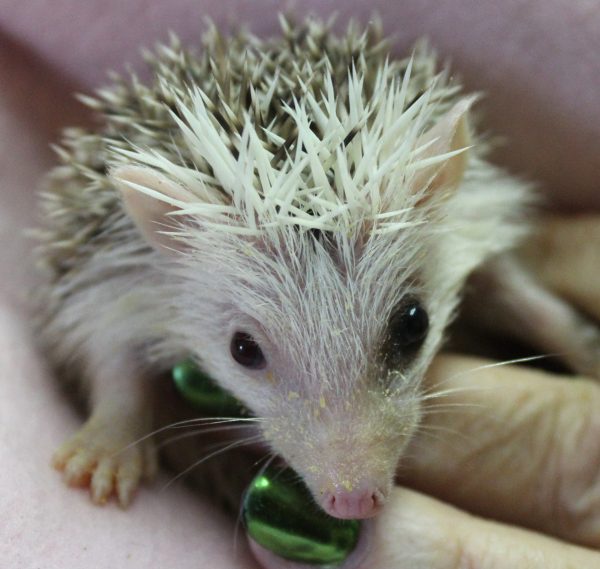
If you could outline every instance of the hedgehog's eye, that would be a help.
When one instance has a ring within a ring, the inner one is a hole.
[[[392,350],[397,353],[414,352],[420,347],[426,338],[429,327],[429,323],[428,314],[418,301],[411,298],[408,302],[404,303],[400,309],[392,317],[389,324],[389,336]]]
[[[234,334],[230,344],[230,351],[234,360],[241,365],[253,369],[260,369],[266,366],[266,360],[261,349],[252,336],[244,332],[239,331]]]

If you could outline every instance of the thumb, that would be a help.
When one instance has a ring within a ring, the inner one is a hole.
[[[357,547],[336,569],[452,569],[458,567],[475,566],[481,569],[511,569],[515,567],[536,566],[560,569],[570,567],[600,567],[600,553],[595,551],[550,538],[532,531],[487,520],[471,515],[429,497],[404,488],[396,487],[383,513],[373,520],[368,520],[361,528],[361,535]],[[263,569],[317,569],[324,566],[294,563],[277,556],[249,538],[251,550]]]

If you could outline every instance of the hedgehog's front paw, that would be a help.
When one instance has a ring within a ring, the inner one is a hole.
[[[63,472],[65,481],[72,486],[89,486],[93,503],[104,504],[112,494],[116,495],[119,503],[123,508],[128,506],[142,478],[150,479],[156,473],[157,463],[154,443],[148,439],[134,443],[146,434],[137,422],[122,418],[108,420],[102,417],[92,416],[83,427],[62,445],[55,453],[52,460],[53,466]]]

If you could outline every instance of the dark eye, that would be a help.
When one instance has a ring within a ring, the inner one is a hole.
[[[421,346],[425,339],[428,331],[429,325],[428,314],[418,301],[411,300],[392,316],[389,326],[389,334],[392,348],[394,351],[407,352],[414,352]]]
[[[252,336],[244,332],[236,332],[231,340],[230,349],[231,354],[234,360],[242,366],[254,369],[259,369],[265,367],[266,361],[263,352]]]

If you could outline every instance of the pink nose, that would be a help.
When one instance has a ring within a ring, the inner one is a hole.
[[[380,512],[384,502],[384,495],[380,490],[371,488],[365,488],[351,491],[336,490],[335,492],[328,492],[324,494],[321,505],[328,514],[334,517],[344,519],[360,519],[373,517]]]

